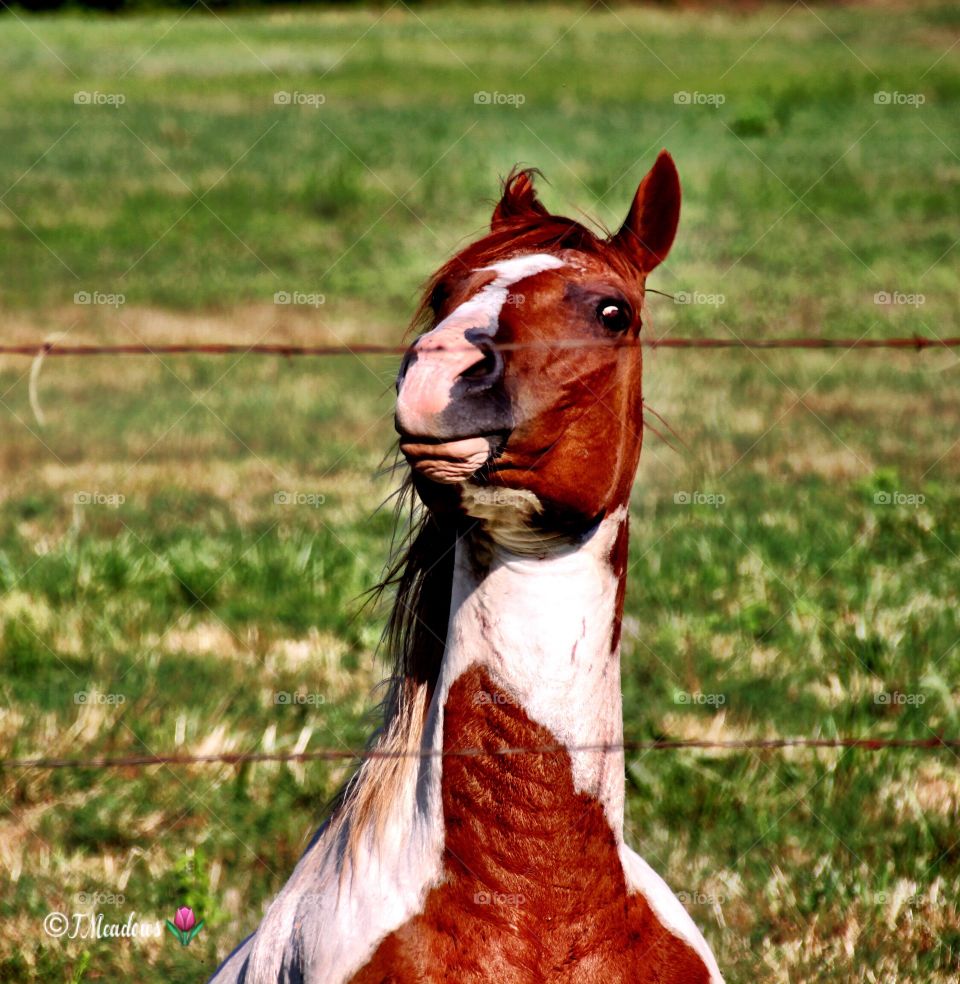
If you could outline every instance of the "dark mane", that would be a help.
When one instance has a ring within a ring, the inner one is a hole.
[[[377,595],[393,590],[393,603],[384,634],[383,649],[392,662],[395,684],[407,678],[416,685],[427,684],[431,689],[437,678],[445,646],[454,560],[454,550],[458,535],[457,522],[443,519],[416,504],[412,482],[408,477],[404,482],[397,511],[397,524],[408,525],[397,543],[396,531],[393,551],[384,576],[374,590]],[[388,697],[388,706],[396,701]],[[407,513],[409,518],[404,521],[402,513]]]
[[[332,815],[342,821],[349,820],[346,830],[348,851],[369,821],[376,824],[382,817],[381,807],[393,783],[399,782],[414,760],[406,754],[419,751],[419,743],[430,702],[439,673],[446,642],[456,543],[462,532],[459,519],[440,518],[417,503],[411,478],[407,476],[396,493],[395,523],[390,556],[381,580],[368,594],[375,603],[391,592],[393,596],[380,650],[391,666],[387,692],[381,705],[382,725],[370,740],[369,748],[394,753],[399,757],[368,757],[332,800]]]

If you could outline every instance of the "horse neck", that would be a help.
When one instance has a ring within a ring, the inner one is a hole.
[[[480,745],[490,748],[518,745],[559,745],[568,753],[574,789],[600,802],[615,837],[622,839],[624,788],[623,730],[619,656],[619,627],[622,610],[627,528],[626,508],[618,508],[575,545],[550,546],[541,556],[513,551],[490,537],[468,537],[458,541],[447,641],[431,712],[432,740],[448,751]],[[508,772],[511,789],[523,787],[525,763],[524,754],[503,756],[497,768],[486,771],[492,782],[500,782]]]

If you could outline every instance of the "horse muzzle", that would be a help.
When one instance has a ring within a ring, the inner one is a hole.
[[[510,428],[509,402],[504,389],[504,358],[486,335],[455,325],[446,325],[422,336],[407,350],[398,373],[395,425],[401,437],[400,447],[414,471],[426,479],[445,484],[465,482],[496,454]]]

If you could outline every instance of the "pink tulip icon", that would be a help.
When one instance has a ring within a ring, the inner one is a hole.
[[[168,928],[177,938],[183,946],[187,946],[200,931],[204,924],[203,920],[198,922],[191,907],[183,906],[176,911],[173,921],[167,920],[166,924]]]
[[[188,932],[193,928],[196,923],[196,919],[192,909],[188,907],[182,907],[177,910],[173,921],[176,928],[183,932]]]

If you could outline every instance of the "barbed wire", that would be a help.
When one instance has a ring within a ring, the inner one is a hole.
[[[0,759],[0,769],[101,769],[180,765],[270,763],[300,762],[320,760],[332,761],[383,758],[425,758],[511,756],[520,754],[601,753],[650,751],[709,750],[743,751],[748,750],[774,750],[792,748],[835,748],[874,751],[899,749],[912,750],[960,749],[960,738],[933,737],[920,739],[839,737],[835,738],[802,738],[789,738],[717,740],[701,739],[656,739],[610,744],[520,746],[491,749],[477,747],[435,751],[406,751],[346,748],[321,748],[300,752],[225,752],[202,755],[154,754],[78,759],[49,757]]]
[[[36,357],[206,354],[211,355],[266,355],[292,357],[359,355],[404,355],[410,346],[364,343],[328,345],[295,345],[283,343],[201,343],[179,342],[156,344],[60,344],[53,341],[0,345],[0,355]],[[935,348],[951,349],[960,347],[960,336],[943,338],[918,336],[879,338],[810,337],[776,338],[736,338],[644,337],[639,342],[642,347],[684,349],[894,349],[919,351]],[[614,348],[632,348],[638,343],[632,340],[586,339],[561,339],[528,342],[492,343],[491,347],[499,352],[530,348],[560,349],[605,347]],[[454,351],[460,348],[452,346],[435,346],[430,351]]]

